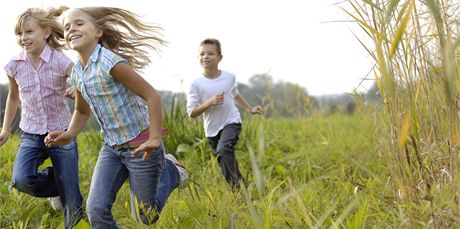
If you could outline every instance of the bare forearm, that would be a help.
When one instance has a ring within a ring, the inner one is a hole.
[[[149,114],[150,127],[149,128],[149,138],[152,139],[161,139],[161,131],[162,127],[163,115],[161,104],[161,99],[160,97],[156,92],[153,97],[151,97],[146,100],[148,108]]]
[[[222,93],[215,95],[207,100],[203,103],[199,105],[194,108],[193,109],[190,115],[193,119],[194,118],[200,115],[210,108],[217,105],[222,105],[224,102],[224,94],[222,91]]]
[[[234,99],[237,105],[242,108],[248,112],[252,109],[252,107],[244,98],[239,95],[237,95]]]
[[[210,104],[211,103],[206,102],[204,103],[203,103],[195,107],[192,111],[190,117],[195,118],[199,116],[211,107]]]
[[[234,99],[238,106],[239,106],[244,109],[251,114],[256,114],[263,115],[263,110],[261,106],[260,105],[252,106],[241,96],[239,95],[237,95]]]
[[[67,131],[73,137],[74,137],[82,130],[90,116],[90,113],[88,112],[83,112],[76,110],[75,110],[73,114],[72,119],[70,123],[69,127]]]
[[[75,95],[75,109],[72,118],[71,122],[67,131],[73,137],[75,137],[81,130],[85,125],[86,122],[89,118],[91,114],[91,110],[88,104],[87,104],[79,91],[76,91]]]
[[[2,127],[2,132],[6,132],[9,133],[11,129],[13,121],[19,105],[19,100],[17,99],[13,99],[8,96],[6,105],[5,110],[5,112]]]

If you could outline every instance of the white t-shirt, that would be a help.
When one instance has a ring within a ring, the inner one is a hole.
[[[216,136],[221,129],[225,126],[232,123],[241,123],[242,121],[241,116],[235,104],[234,99],[235,96],[239,95],[236,79],[234,74],[221,70],[221,75],[214,79],[209,79],[202,75],[191,83],[187,97],[187,114],[190,116],[193,109],[197,106],[203,103],[212,97],[219,94],[224,93],[224,100],[223,104],[210,107],[202,114],[206,137],[211,137]]]

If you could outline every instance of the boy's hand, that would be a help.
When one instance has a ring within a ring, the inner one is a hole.
[[[0,146],[1,146],[7,142],[10,136],[10,133],[6,132],[2,132],[0,135]]]
[[[72,137],[68,135],[68,132],[64,131],[54,131],[56,132],[51,132],[45,137],[44,142],[47,147],[51,147],[60,145],[64,145],[70,143]]]
[[[208,101],[210,105],[210,107],[213,106],[223,104],[224,100],[224,93],[223,93],[216,95],[210,98]]]
[[[258,106],[252,107],[251,108],[249,111],[251,114],[256,114],[263,115],[263,110],[261,106],[259,104]]]

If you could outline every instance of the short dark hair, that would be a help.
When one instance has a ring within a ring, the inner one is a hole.
[[[209,44],[214,45],[215,45],[218,53],[220,55],[222,54],[221,49],[221,45],[219,40],[218,39],[210,38],[206,38],[208,39],[204,39],[200,44],[200,46]]]

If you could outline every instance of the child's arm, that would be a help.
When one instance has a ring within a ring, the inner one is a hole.
[[[72,99],[75,99],[76,90],[75,87],[71,86],[67,88],[64,94],[64,96]],[[66,75],[66,79],[71,76],[72,69],[74,65],[73,63],[70,63],[68,67],[67,66]]]
[[[10,131],[17,109],[20,103],[19,96],[19,91],[18,86],[16,82],[13,77],[8,77],[9,81],[9,90],[5,108],[5,112],[3,122],[2,129],[0,135],[0,146],[2,146],[9,138],[11,134]]]
[[[212,97],[203,103],[198,105],[192,109],[191,114],[190,112],[190,117],[194,118],[200,115],[210,108],[211,107],[218,105],[223,104],[224,100],[224,93],[222,93]]]
[[[45,138],[45,144],[49,147],[60,145],[68,144],[81,130],[84,126],[86,122],[89,118],[91,114],[91,111],[89,106],[84,99],[79,91],[76,91],[75,104],[75,109],[69,127],[67,131],[57,131],[49,133]]]
[[[248,112],[252,114],[259,114],[259,115],[263,114],[263,110],[261,106],[259,105],[252,107],[242,96],[238,94],[234,99],[237,105],[244,109]]]
[[[142,152],[144,152],[143,161],[147,160],[149,156],[161,146],[162,134],[162,127],[163,117],[161,103],[161,98],[157,91],[142,77],[127,64],[122,62],[119,62],[111,69],[110,74],[116,79],[133,92],[144,100],[145,100],[148,108],[150,121],[149,130],[149,140],[144,143],[131,153],[133,157]]]

